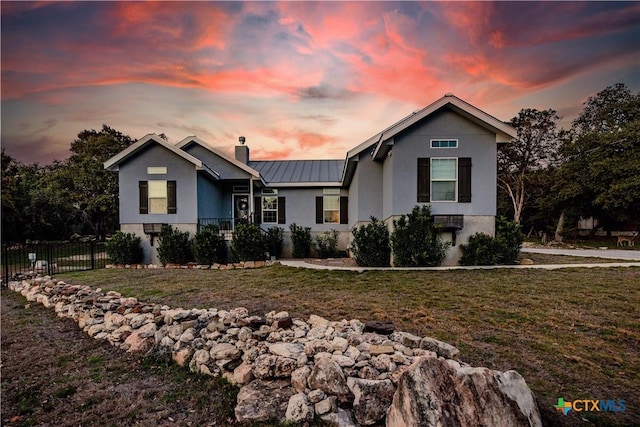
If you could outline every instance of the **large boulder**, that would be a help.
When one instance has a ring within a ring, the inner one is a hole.
[[[288,380],[277,380],[273,381],[255,380],[240,389],[237,398],[237,404],[235,408],[235,414],[237,421],[241,422],[252,421],[260,421],[275,420],[284,421],[289,403],[290,399],[295,393]]]
[[[354,396],[353,407],[354,416],[360,425],[372,425],[384,418],[387,411],[392,402],[394,394],[396,389],[391,380],[371,380],[349,377],[347,380],[347,384]]]
[[[396,393],[392,404],[387,413],[386,422],[387,427],[402,427],[411,425],[428,427],[460,425],[483,425],[497,427],[532,427],[542,426],[539,412],[533,396],[524,379],[515,370],[502,373],[484,368],[475,368],[461,365],[455,361],[426,356],[417,358],[399,379]]]
[[[124,347],[128,352],[135,353],[146,353],[152,350],[155,340],[155,333],[157,329],[155,323],[148,323],[133,332],[126,339],[124,343]]]
[[[315,360],[315,363],[308,378],[308,384],[310,389],[318,389],[323,391],[328,394],[337,396],[340,402],[348,402],[352,397],[351,393],[346,382],[346,378],[342,369],[331,357],[322,357]]]

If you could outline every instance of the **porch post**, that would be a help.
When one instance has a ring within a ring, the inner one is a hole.
[[[251,223],[255,223],[255,217],[254,219],[255,211],[254,200],[253,183],[253,179],[251,176],[249,179],[249,193],[250,191],[249,203],[250,221]]]

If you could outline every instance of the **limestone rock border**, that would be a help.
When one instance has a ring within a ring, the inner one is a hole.
[[[274,265],[280,265],[279,261],[266,260],[266,261],[258,260],[260,261],[242,261],[234,263],[223,264],[215,263],[210,266],[208,265],[203,265],[192,262],[185,264],[176,264],[170,263],[165,265],[157,264],[109,264],[105,265],[105,268],[110,269],[180,269],[208,269],[223,270],[246,269],[250,269],[268,267]]]
[[[423,425],[442,425],[453,421],[459,425],[541,426],[540,416],[535,399],[523,378],[516,371],[498,372],[483,368],[474,368],[459,360],[459,351],[451,345],[430,337],[421,337],[405,332],[394,332],[388,335],[365,331],[365,324],[357,320],[330,321],[312,314],[307,321],[291,318],[287,312],[271,312],[263,316],[250,315],[248,309],[240,307],[229,310],[172,308],[166,305],[147,304],[113,291],[109,292],[52,280],[48,275],[8,283],[9,289],[20,293],[28,300],[54,309],[58,317],[73,319],[91,337],[104,340],[125,351],[146,354],[153,352],[170,354],[175,362],[198,373],[223,377],[240,387],[235,414],[238,421],[276,419],[303,423],[318,418],[337,426],[362,426],[385,422],[390,426]]]

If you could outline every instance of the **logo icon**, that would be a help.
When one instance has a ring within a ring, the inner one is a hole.
[[[570,402],[565,402],[563,398],[558,398],[558,400],[557,405],[554,405],[554,407],[557,411],[561,412],[565,415],[567,415],[567,413],[573,409],[572,403]]]
[[[570,401],[565,401],[564,398],[558,398],[557,404],[553,407],[558,411],[566,415],[571,411],[580,412],[598,412],[602,411],[617,412],[624,412],[626,409],[626,401],[621,399],[619,400],[609,400],[601,399],[597,400],[591,399],[585,399]]]

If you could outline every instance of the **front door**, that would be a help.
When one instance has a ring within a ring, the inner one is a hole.
[[[245,195],[233,194],[234,218],[234,225],[241,224],[245,224],[249,222],[249,195],[243,194]]]

